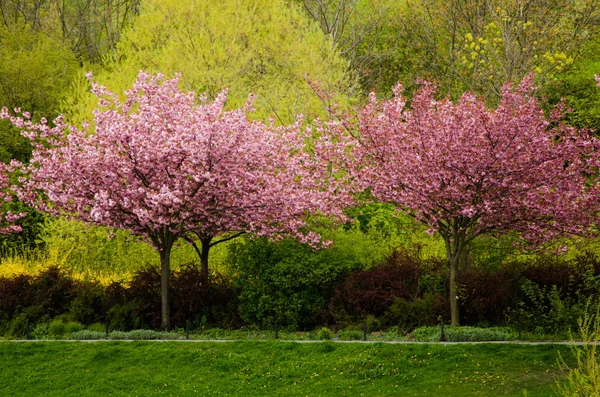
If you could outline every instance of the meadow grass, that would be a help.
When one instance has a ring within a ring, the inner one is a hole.
[[[182,396],[391,396],[552,396],[556,379],[561,373],[557,363],[558,351],[565,357],[570,357],[568,346],[494,344],[460,345],[427,344],[411,345],[337,343],[331,342],[313,343],[237,341],[224,343],[166,342],[48,342],[26,343],[0,342],[0,395],[15,396],[148,396],[159,395]]]

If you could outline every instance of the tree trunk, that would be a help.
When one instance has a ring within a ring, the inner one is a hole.
[[[448,258],[449,270],[449,295],[451,319],[451,326],[459,326],[459,312],[458,299],[456,287],[456,278],[458,266],[459,257]]]
[[[450,236],[444,236],[449,272],[449,297],[451,320],[451,326],[458,326],[460,321],[459,312],[458,297],[456,285],[456,280],[458,271],[458,267],[464,250],[464,237],[454,235]]]
[[[168,330],[170,326],[170,317],[169,296],[168,292],[170,273],[170,258],[172,245],[169,244],[160,251],[161,269],[161,329],[164,331]]]
[[[207,283],[209,278],[209,252],[211,245],[210,245],[212,238],[208,237],[206,238],[202,238],[201,241],[202,246],[200,259],[201,261],[201,278],[203,282]]]

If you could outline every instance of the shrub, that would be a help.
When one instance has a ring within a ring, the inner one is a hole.
[[[421,274],[421,265],[419,260],[405,251],[395,251],[386,263],[372,269],[359,271],[351,274],[335,289],[330,304],[330,311],[336,322],[344,324],[361,322],[369,315],[377,317],[383,316],[388,310],[397,297],[411,302],[419,293],[419,282]]]
[[[484,321],[497,324],[503,321],[506,309],[512,307],[516,304],[519,291],[519,272],[515,266],[505,266],[498,271],[492,272],[475,268],[471,268],[459,273],[457,283],[459,287],[461,323],[471,325]]]
[[[31,338],[36,339],[44,339],[48,338],[49,332],[49,324],[45,323],[43,323],[36,325],[36,326],[31,334]]]
[[[33,303],[33,305],[38,305],[43,309],[44,317],[38,320],[42,321],[46,319],[49,319],[68,312],[70,304],[74,296],[75,283],[71,277],[56,266],[52,266],[42,271],[34,277],[30,285]]]
[[[235,274],[235,283],[240,292],[238,309],[241,317],[247,324],[269,327],[276,321],[282,328],[295,329],[302,327],[312,328],[316,324],[326,322],[327,303],[336,284],[346,276],[358,264],[337,258],[328,250],[313,251],[310,247],[291,240],[272,242],[262,238],[250,240],[241,240],[230,245],[230,260],[232,273]]]
[[[575,345],[571,345],[571,349],[576,361],[576,366],[570,369],[563,357],[559,357],[559,362],[563,370],[566,374],[565,378],[556,381],[556,389],[558,397],[568,397],[587,396],[596,397],[600,396],[600,363],[598,359],[597,349],[598,341],[600,334],[600,312],[597,311],[595,315],[586,314],[578,320],[580,337],[584,343],[580,346]]]
[[[104,302],[105,292],[104,287],[97,282],[87,281],[75,282],[74,289],[74,299],[69,303],[68,316],[71,320],[82,323],[87,325],[104,320],[106,316],[106,310]]]
[[[401,298],[394,298],[393,302],[382,318],[384,323],[388,325],[392,324],[405,331],[410,331],[416,328],[439,323],[440,318],[448,321],[448,301],[446,296],[439,293],[427,292],[422,296],[415,299],[411,302]]]
[[[337,339],[344,341],[350,341],[363,340],[364,336],[364,333],[360,331],[350,330],[342,330],[344,331],[339,331],[336,336],[337,336]]]
[[[99,323],[95,323],[86,327],[86,330],[94,332],[100,332],[104,333],[106,332],[106,328],[105,324]]]
[[[77,322],[69,321],[71,322],[64,322],[60,319],[56,319],[51,322],[48,326],[48,335],[52,337],[64,337],[65,335],[69,335],[75,332],[79,332],[84,328],[82,324]]]
[[[320,329],[317,334],[317,338],[320,340],[330,340],[331,338],[331,332],[329,328],[324,327]]]
[[[90,330],[80,330],[82,331],[73,332],[70,337],[70,339],[79,340],[96,340],[105,339],[106,335],[105,332],[94,331]]]
[[[511,329],[499,327],[480,328],[465,326],[448,326],[444,328],[446,336],[448,342],[467,342],[490,341],[500,341],[515,340],[514,333]],[[434,327],[430,326],[415,329],[412,334],[415,341],[424,342],[439,342],[441,338],[441,326]]]
[[[199,267],[194,264],[186,264],[172,275],[172,296],[171,301],[172,307],[171,318],[172,324],[185,327],[187,320],[194,326],[201,322],[224,326],[233,327],[240,324],[240,320],[235,309],[237,302],[232,280],[225,276],[215,272],[210,275],[208,283],[203,279]]]
[[[169,332],[159,332],[152,330],[135,330],[127,332],[119,331],[114,331],[110,332],[108,338],[112,340],[161,340],[166,339],[171,340],[182,339],[177,333]]]

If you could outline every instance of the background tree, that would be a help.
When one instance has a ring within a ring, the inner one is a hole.
[[[15,25],[8,27],[0,24],[0,104],[11,109],[20,108],[28,110],[34,119],[39,119],[39,115],[43,115],[54,118],[58,113],[60,102],[64,98],[71,80],[78,68],[77,60],[69,48],[52,38],[42,33],[32,31],[27,25]],[[12,159],[23,161],[27,160],[31,151],[31,145],[7,122],[0,121],[0,161],[8,162]]]
[[[403,69],[402,54],[403,43],[399,43],[398,26],[398,21],[404,11],[404,2],[389,0],[337,0],[333,1],[317,0],[299,0],[307,15],[317,22],[323,33],[329,37],[331,46],[339,51],[341,55],[349,61],[350,66],[358,75],[361,86],[364,92],[389,90],[398,80],[398,72]]]
[[[268,1],[228,0],[219,2],[162,0],[148,0],[143,3],[140,14],[123,34],[113,60],[105,65],[105,72],[95,73],[98,80],[117,92],[121,92],[132,84],[139,70],[169,74],[181,72],[183,87],[214,99],[223,89],[228,88],[228,106],[235,107],[241,106],[246,102],[248,91],[256,94],[254,117],[266,120],[272,117],[280,122],[293,122],[299,113],[309,119],[324,114],[324,106],[305,79],[318,81],[325,90],[339,93],[337,101],[344,102],[343,96],[354,94],[355,81],[348,69],[347,61],[341,57],[314,23],[308,19],[298,7],[284,0]],[[95,104],[95,99],[89,95],[89,85],[84,81],[75,93],[71,103],[68,118],[76,122],[87,119]]]
[[[451,322],[458,326],[459,318],[456,284],[459,261],[467,246],[479,235],[519,232],[532,243],[539,243],[555,237],[560,233],[585,233],[592,217],[586,209],[593,195],[586,194],[583,155],[598,144],[583,132],[546,118],[533,94],[532,78],[527,78],[516,90],[505,84],[499,106],[493,110],[487,109],[484,102],[471,94],[465,94],[456,102],[434,100],[435,87],[427,83],[419,89],[408,107],[400,85],[395,89],[395,98],[378,102],[374,97],[359,113],[357,119],[347,118],[344,122],[328,124],[343,142],[344,126],[356,134],[349,165],[359,189],[368,189],[376,199],[395,204],[440,234],[445,243],[450,279]],[[338,147],[337,157],[346,150]],[[332,144],[329,156],[336,153]]]
[[[43,211],[54,215],[67,214],[87,222],[127,229],[146,237],[159,252],[161,261],[162,327],[169,327],[168,286],[171,250],[175,241],[181,238],[195,245],[195,237],[202,243],[199,252],[204,278],[208,279],[208,254],[211,247],[247,232],[267,236],[286,234],[316,246],[320,237],[311,232],[303,233],[304,218],[311,213],[343,216],[333,194],[334,181],[328,181],[326,167],[314,161],[304,149],[304,135],[300,133],[300,121],[290,127],[276,128],[257,121],[249,121],[246,116],[251,109],[251,102],[242,108],[224,112],[225,94],[221,92],[213,102],[196,105],[195,94],[180,92],[177,78],[160,83],[160,78],[141,73],[123,103],[115,94],[94,84],[94,91],[100,99],[100,108],[94,111],[94,131],[71,129],[59,118],[55,120],[56,127],[49,127],[46,121],[36,124],[22,118],[10,118],[32,140],[41,139],[36,145],[30,166],[26,170],[29,178],[23,181],[22,199],[36,204]],[[3,117],[8,118],[8,111],[4,108]]]
[[[590,47],[585,45],[597,35],[600,10],[597,0],[541,0],[525,1],[465,0],[425,0],[407,2],[406,10],[401,19],[403,28],[398,31],[408,49],[406,61],[412,64],[412,79],[401,78],[412,82],[415,74],[439,81],[443,93],[458,96],[466,89],[486,95],[495,102],[501,94],[504,81],[516,83],[530,73],[536,71],[538,84],[543,85],[565,71]]]
[[[8,0],[0,2],[0,21],[4,27],[11,31],[13,27],[27,26],[28,31],[46,35],[71,49],[82,63],[99,63],[104,56],[115,48],[123,28],[129,24],[139,8],[140,0],[64,0],[60,1],[40,0]]]

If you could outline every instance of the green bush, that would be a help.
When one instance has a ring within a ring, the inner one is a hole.
[[[81,331],[84,328],[82,324],[77,322],[72,321],[68,322],[64,322],[60,319],[55,319],[49,324],[48,329],[48,335],[51,337],[63,337],[72,333]]]
[[[564,380],[557,380],[556,384],[558,397],[574,397],[585,396],[596,397],[600,396],[600,362],[598,358],[598,340],[600,337],[600,310],[593,315],[586,314],[578,320],[579,330],[579,335],[584,343],[580,346],[575,345],[571,345],[571,349],[576,361],[576,365],[572,368],[569,367],[562,356],[558,359],[561,366],[566,373]]]
[[[324,327],[320,329],[317,334],[317,338],[320,340],[330,340],[331,338],[331,332],[329,328]]]
[[[315,252],[312,248],[294,241],[271,242],[262,238],[248,240],[240,240],[230,246],[231,271],[235,276],[235,282],[240,290],[238,312],[247,325],[256,325],[266,328],[271,328],[276,320],[281,328],[296,329],[300,327],[312,327],[323,322],[329,300],[335,285],[352,270],[360,266],[355,262],[346,262],[343,255],[339,257],[324,249]]]
[[[82,330],[80,331],[74,332],[72,333],[70,338],[76,340],[96,340],[105,339],[106,335],[105,332],[101,332],[88,330]]]
[[[337,339],[344,341],[350,341],[363,340],[364,336],[364,333],[360,331],[350,330],[346,330],[342,331],[339,331],[336,336],[337,336]]]
[[[112,340],[172,340],[181,339],[181,336],[179,334],[172,332],[159,332],[151,330],[136,330],[127,332],[119,331],[113,331],[109,333],[108,338]]]
[[[101,323],[95,323],[86,327],[86,330],[94,332],[106,332],[106,325]]]
[[[514,331],[508,328],[499,327],[481,328],[466,326],[448,326],[444,328],[446,336],[448,342],[468,342],[491,341],[506,341],[515,339]],[[415,329],[412,334],[415,341],[424,342],[439,342],[441,338],[441,326],[434,327],[429,326]]]

